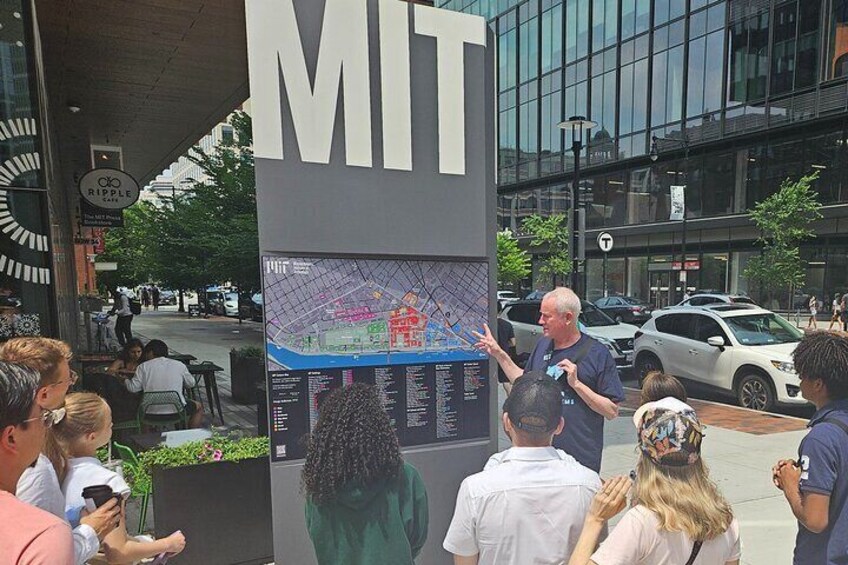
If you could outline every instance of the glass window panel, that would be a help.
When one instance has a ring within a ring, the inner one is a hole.
[[[707,113],[720,110],[723,97],[722,88],[723,68],[725,44],[724,40],[724,30],[709,34],[707,38],[706,54],[710,55],[706,57],[706,63],[704,85],[704,103],[703,112]]]
[[[605,28],[604,46],[609,47],[617,43],[618,17],[618,0],[606,0],[605,13],[605,20],[604,24]]]
[[[799,3],[799,37],[797,45],[795,87],[800,88],[814,85],[818,76],[819,50],[820,41],[818,29],[820,18],[821,1],[817,0],[810,0]]]
[[[707,0],[691,0],[690,3],[690,11],[694,11],[704,7],[707,5]]]
[[[593,29],[592,46],[592,51],[600,51],[604,46],[604,42],[605,32],[604,28],[605,22],[605,0],[593,0],[593,6],[592,25]]]
[[[708,31],[714,31],[724,27],[726,10],[725,3],[723,2],[709,8],[708,13]]]
[[[687,117],[692,117],[700,115],[703,111],[704,93],[704,76],[705,58],[706,38],[703,37],[689,42],[689,66],[687,92]]]
[[[519,81],[522,83],[538,76],[538,18],[533,18],[520,26],[520,53],[519,57],[521,64],[519,70]]]
[[[652,123],[655,126],[661,125],[665,122],[666,112],[667,58],[667,52],[663,52],[653,56],[653,78],[651,99],[652,103],[651,109]]]
[[[577,4],[576,0],[569,0],[566,5],[565,34],[565,52],[566,62],[570,62],[575,61],[578,57],[577,40]]]
[[[653,48],[654,54],[667,49],[669,44],[668,41],[668,25],[663,27],[655,30],[654,33],[654,41]]]
[[[686,11],[686,0],[669,0],[669,20],[673,20],[680,17],[684,15]]]
[[[669,47],[677,46],[683,43],[685,39],[685,21],[681,20],[667,26],[669,35],[668,42]]]
[[[664,23],[668,21],[669,17],[669,0],[656,0],[655,2],[654,25],[655,27]]]
[[[620,135],[624,135],[632,132],[633,110],[633,77],[634,65],[622,66],[620,79],[621,85],[621,103],[620,108],[619,131]]]
[[[516,68],[517,48],[516,42],[517,38],[516,30],[513,29],[500,36],[499,41],[498,62],[499,60],[499,87],[501,91],[514,87],[516,78],[515,73]]]
[[[766,81],[768,72],[768,52],[769,16],[767,12],[757,16],[735,23],[730,31],[730,49],[729,78],[730,86],[728,94],[730,103],[750,102],[764,98]]]
[[[648,85],[648,59],[642,59],[635,64],[634,76],[633,99],[633,124],[632,131],[639,131],[644,130],[647,126]]]
[[[632,37],[635,33],[636,9],[636,0],[622,0],[621,15],[621,28],[622,40]]]
[[[40,163],[44,160],[40,152],[38,130],[40,126],[29,74],[30,63],[27,51],[28,35],[20,1],[5,1],[0,3],[0,78],[0,122],[4,123],[4,130],[8,135],[0,136],[0,164],[14,158],[19,159],[18,166],[3,166],[0,170],[0,187],[45,187],[41,172]],[[9,127],[10,122],[18,125]],[[38,208],[37,200],[34,206]]]
[[[650,27],[650,4],[651,0],[636,0],[636,34],[646,32]]]
[[[631,63],[634,59],[634,52],[635,42],[631,40],[621,44],[621,64],[624,65]]]
[[[677,121],[682,118],[682,104],[683,84],[685,79],[684,68],[684,49],[682,45],[669,50],[668,55],[668,75],[667,94],[668,102],[666,106],[667,113],[666,118],[666,123]]]
[[[795,42],[797,30],[797,2],[793,1],[776,6],[774,10],[774,23],[772,55],[771,90],[772,94],[780,94],[792,90],[795,65]]]
[[[707,23],[707,10],[692,14],[690,18],[690,38],[698,37],[706,33]]]
[[[634,58],[639,59],[647,57],[650,53],[649,48],[649,34],[645,34],[637,38],[635,41]]]

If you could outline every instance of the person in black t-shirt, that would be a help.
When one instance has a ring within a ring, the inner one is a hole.
[[[498,317],[497,320],[497,343],[506,353],[514,362],[516,358],[516,340],[513,326],[508,320]],[[503,369],[499,363],[498,368],[498,382],[502,383],[507,394],[510,393],[512,385]],[[502,312],[503,306],[498,302],[498,315]]]

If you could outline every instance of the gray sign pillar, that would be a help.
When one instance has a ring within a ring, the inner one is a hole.
[[[303,331],[297,343],[311,353],[344,339],[318,320],[307,327],[293,323],[302,300],[318,300],[314,294],[297,295],[289,276],[302,276],[308,290],[321,273],[338,273],[350,264],[428,264],[448,279],[464,264],[484,273],[477,304],[482,303],[480,319],[493,325],[495,288],[494,75],[492,37],[483,18],[392,0],[247,0],[246,6],[260,242],[262,255],[269,354],[269,406],[273,461],[271,467],[276,563],[302,565],[316,561],[305,526],[300,480],[303,458],[293,442],[275,438],[298,429],[291,421],[308,422],[313,383],[298,371],[321,357],[298,356],[281,345],[281,333]],[[459,484],[465,476],[479,471],[497,445],[496,367],[483,361],[481,379],[467,372],[449,386],[460,386],[457,403],[480,391],[486,409],[470,408],[433,441],[404,435],[398,426],[404,457],[419,470],[426,484],[430,506],[429,536],[418,563],[451,563],[441,544],[450,521]],[[440,304],[472,299],[475,290],[456,279],[450,292],[415,286],[400,301],[426,310],[426,299]],[[459,329],[459,308],[453,308],[438,327],[463,334],[449,338],[464,341],[470,328]],[[390,348],[413,348],[422,346],[407,336]],[[389,284],[371,295],[385,298],[398,289]],[[329,383],[336,377],[315,361],[322,379]],[[398,386],[406,387],[416,377],[407,371]],[[361,283],[380,286],[375,277],[365,273]],[[285,401],[273,391],[287,389]],[[338,314],[341,301],[328,308]],[[404,357],[392,351],[392,363]],[[421,374],[434,371],[427,362]],[[464,434],[476,425],[483,429]]]

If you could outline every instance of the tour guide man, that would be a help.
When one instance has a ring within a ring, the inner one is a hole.
[[[604,418],[612,420],[618,416],[618,404],[625,398],[615,361],[605,346],[579,331],[578,320],[581,310],[581,301],[572,290],[560,286],[545,295],[541,303],[539,322],[543,329],[543,336],[536,345],[525,367],[526,371],[543,371],[559,381],[563,386],[562,412],[565,423],[564,433],[554,437],[554,447],[565,451],[583,465],[597,472],[600,470],[603,445]],[[486,324],[485,335],[473,332],[478,339],[477,348],[493,356],[511,383],[524,373],[498,344]]]

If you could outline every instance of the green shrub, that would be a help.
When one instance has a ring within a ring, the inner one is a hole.
[[[253,346],[243,346],[245,347],[231,349],[231,353],[238,357],[245,358],[264,358],[265,353],[263,349],[259,347]]]
[[[131,470],[125,469],[125,478],[132,487],[134,495],[143,492],[151,482],[153,467],[170,468],[230,461],[234,462],[247,459],[268,456],[270,452],[268,437],[233,438],[226,436],[215,435],[210,438],[187,443],[176,447],[161,446],[139,454],[139,459],[141,466],[138,476],[134,476]]]

